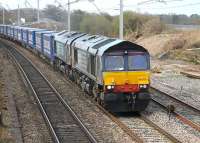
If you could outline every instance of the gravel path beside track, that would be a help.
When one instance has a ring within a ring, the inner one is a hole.
[[[2,46],[0,45],[0,87],[0,142],[17,142],[21,143],[22,141],[22,137],[21,133],[20,126],[17,115],[16,114],[16,108],[13,99],[13,94],[14,90],[13,88],[13,84],[10,84],[11,79],[7,76],[8,72],[7,71],[9,67],[7,65],[8,62],[6,58],[6,53]]]
[[[12,110],[16,110],[16,114],[12,114],[11,118],[14,124],[12,125],[14,129],[11,129],[11,132],[15,133],[15,136],[13,137],[17,143],[23,142],[28,143],[35,143],[35,142],[39,143],[43,143],[47,142],[51,143],[51,139],[49,135],[48,130],[42,117],[39,110],[35,104],[36,104],[32,96],[28,95],[25,88],[21,78],[20,77],[19,73],[17,71],[15,66],[11,60],[7,55],[5,51],[4,54],[4,59],[8,57],[5,61],[4,65],[0,65],[4,68],[4,77],[9,85],[6,85],[10,94],[9,97],[12,98],[13,96],[13,101],[10,102],[9,107]],[[17,119],[19,119],[19,123],[17,125]]]

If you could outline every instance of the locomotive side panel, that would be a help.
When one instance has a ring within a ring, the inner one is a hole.
[[[85,73],[89,72],[88,71],[88,53],[85,51],[77,49],[75,49],[74,52],[74,59],[75,67],[76,67]]]
[[[66,55],[66,51],[65,44],[61,42],[57,41],[55,41],[55,56],[63,61],[67,61]]]

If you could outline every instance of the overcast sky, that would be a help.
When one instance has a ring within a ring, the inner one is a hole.
[[[141,4],[141,2],[148,1],[150,0],[124,0],[124,10],[130,10],[139,12],[143,13],[158,14],[170,14],[174,13],[179,14],[185,14],[189,15],[194,14],[200,14],[200,0],[164,0],[169,2],[165,3],[151,2],[148,2]],[[95,4],[100,8],[102,12],[106,12],[113,15],[119,14],[119,4],[120,0],[95,0]],[[71,10],[78,9],[84,10],[90,12],[94,12],[98,13],[98,12],[94,5],[89,2],[86,0],[80,0],[80,2],[71,5]],[[26,0],[0,0],[1,3],[3,3],[5,7],[9,7],[12,9],[17,8],[18,2],[20,5],[20,7],[26,7],[25,2]],[[40,0],[40,8],[45,8],[47,4],[51,4],[58,5],[55,1],[55,0]],[[31,7],[37,8],[37,0],[27,0],[31,5]],[[58,1],[62,4],[64,5],[66,4],[68,0],[57,0]],[[71,0],[69,1],[73,1],[75,0]]]

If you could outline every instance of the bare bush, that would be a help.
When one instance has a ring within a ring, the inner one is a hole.
[[[143,29],[142,31],[143,35],[150,35],[159,34],[163,32],[166,28],[166,26],[161,22],[159,18],[155,17],[155,18],[149,20],[144,24],[142,29]]]

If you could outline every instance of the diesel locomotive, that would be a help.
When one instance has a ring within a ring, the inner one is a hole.
[[[41,38],[40,43],[36,45],[37,42],[31,44],[27,41],[26,47],[38,51],[42,55],[48,58],[54,67],[64,72],[66,76],[80,86],[80,88],[92,96],[93,96],[96,101],[107,109],[114,112],[121,112],[144,111],[150,100],[150,95],[148,90],[150,82],[150,56],[148,51],[144,47],[128,41],[98,35],[94,35],[78,32],[70,32],[64,31],[59,33],[36,29],[27,28],[27,30],[35,34],[30,38],[25,38],[33,41],[37,41],[37,38]],[[5,31],[5,26],[0,26],[0,30],[1,34],[7,37],[12,38],[11,34],[6,35]],[[23,31],[21,37],[19,42],[24,42],[23,37]],[[17,27],[15,28],[26,29],[25,27]],[[18,31],[12,26],[13,31]],[[12,34],[15,35],[19,35],[21,34]],[[36,40],[33,39],[34,36]],[[28,37],[30,34],[27,34]],[[37,35],[41,36],[37,37]]]

